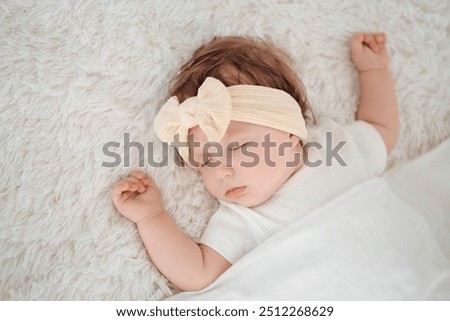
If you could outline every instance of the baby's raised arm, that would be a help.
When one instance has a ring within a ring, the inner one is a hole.
[[[399,123],[397,103],[393,78],[388,67],[389,59],[386,47],[386,35],[383,33],[370,34],[358,33],[352,37],[351,44],[351,55],[354,63],[359,72],[360,86],[360,101],[357,109],[356,116],[356,120],[363,120],[373,125],[384,141],[387,151],[390,152],[394,147],[397,141],[399,128]]]
[[[150,257],[159,270],[179,289],[185,291],[190,291],[202,289],[211,283],[231,265],[228,261],[215,251],[205,245],[197,244],[184,233],[174,222],[164,209],[159,191],[150,177],[138,171],[134,171],[126,178],[120,181],[113,187],[112,194],[113,202],[120,213],[137,224],[138,230]]]

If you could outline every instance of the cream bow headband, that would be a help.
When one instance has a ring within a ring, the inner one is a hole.
[[[217,142],[221,140],[227,130],[230,120],[246,122],[278,129],[296,135],[304,142],[307,138],[307,132],[300,106],[294,98],[284,91],[268,87],[251,85],[238,85],[227,87],[220,81],[209,76],[198,89],[198,95],[187,99],[181,105],[176,96],[172,96],[162,107],[156,116],[154,122],[154,129],[157,135],[163,142],[172,143],[177,134],[179,142],[187,142],[189,129],[199,125],[211,142]],[[189,161],[189,150],[186,146],[178,149],[182,158],[187,162]]]

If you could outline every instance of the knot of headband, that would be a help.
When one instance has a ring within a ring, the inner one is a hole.
[[[189,129],[198,125],[204,132],[210,141],[219,142],[225,133],[231,120],[245,122],[269,127],[285,131],[298,136],[304,142],[307,138],[307,132],[300,106],[294,98],[284,91],[268,87],[249,85],[238,85],[227,87],[217,79],[208,77],[199,88],[197,96],[191,97],[180,104],[176,96],[171,97],[162,107],[155,118],[154,129],[158,137],[164,142],[169,143],[174,142],[174,138],[178,135],[179,142],[187,142]],[[187,147],[180,147],[179,152],[181,157],[187,162],[189,157],[189,151]]]

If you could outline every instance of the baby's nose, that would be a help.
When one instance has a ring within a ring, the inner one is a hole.
[[[225,158],[219,158],[221,159],[217,159],[218,165],[220,165],[215,168],[215,173],[218,179],[219,178],[220,179],[227,176],[232,176],[234,173],[234,169],[231,163],[232,162],[227,162]]]

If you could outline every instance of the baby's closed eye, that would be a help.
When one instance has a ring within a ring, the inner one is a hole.
[[[230,149],[233,150],[237,150],[249,144],[246,142],[242,143],[237,143],[237,145],[232,145],[234,146]]]
[[[203,167],[207,165],[210,161],[209,157],[207,160],[203,161],[200,165],[200,167]]]

